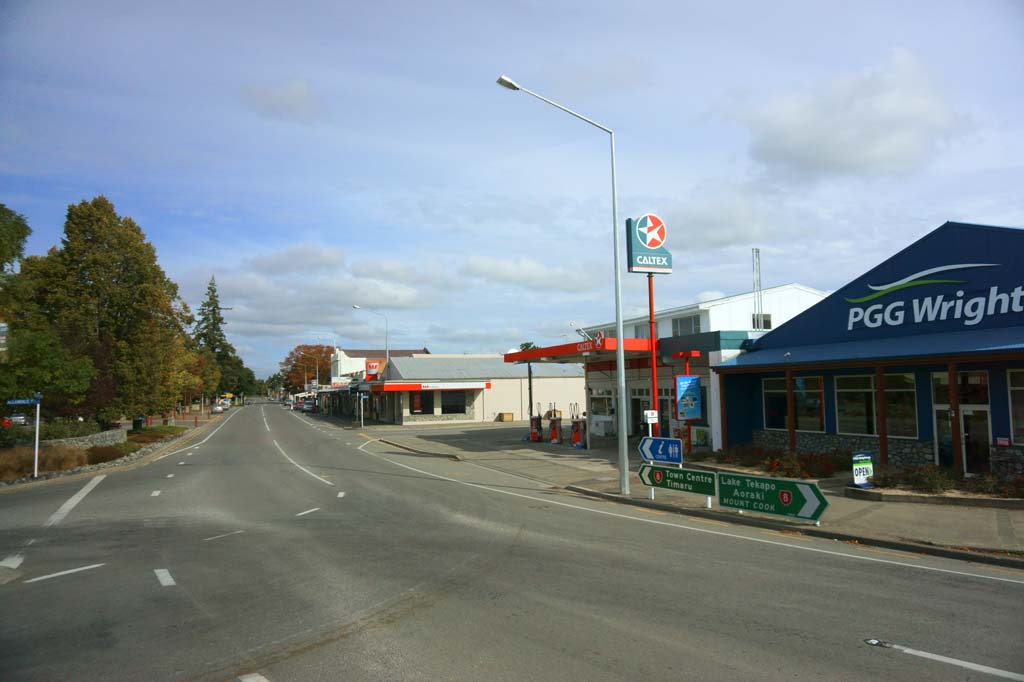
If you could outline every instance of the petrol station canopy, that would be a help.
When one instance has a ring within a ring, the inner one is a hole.
[[[525,350],[504,354],[505,363],[585,363],[592,366],[596,362],[609,362],[609,370],[615,366],[615,354],[618,347],[617,338],[601,338],[579,342]],[[633,359],[650,358],[652,340],[639,338],[625,338],[623,342],[623,350],[627,360]]]

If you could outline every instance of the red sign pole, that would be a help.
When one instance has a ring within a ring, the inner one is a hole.
[[[656,346],[657,342],[656,325],[654,310],[654,303],[653,274],[648,273],[649,315],[650,335],[651,365],[651,384],[652,408],[660,413],[657,383],[657,351]],[[653,424],[652,434],[656,437],[660,435],[659,430],[660,424],[657,422]]]

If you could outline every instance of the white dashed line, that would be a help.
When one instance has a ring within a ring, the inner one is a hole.
[[[174,477],[174,475],[173,473],[166,475],[166,478],[170,479]]]
[[[342,491],[337,494],[337,498],[344,498],[346,494],[344,491]]]
[[[306,515],[314,512],[319,510],[321,508],[313,508],[296,514],[297,517]]]
[[[154,569],[154,572],[162,587],[177,585],[167,569]]]
[[[93,569],[104,566],[106,564],[100,563],[86,566],[46,575],[23,581],[25,583],[32,583],[79,572]]]
[[[185,464],[185,462],[183,461],[179,461],[181,462],[178,462],[179,467],[180,466]]]
[[[204,538],[204,541],[210,541],[234,535],[243,533],[245,530],[237,530],[234,531],[218,535],[206,538]]]
[[[161,491],[159,490],[155,490],[151,492],[151,497],[156,497],[160,495],[161,493]]]
[[[262,675],[253,673],[254,674],[249,674],[243,675],[238,678],[241,682],[269,682],[269,680]]]

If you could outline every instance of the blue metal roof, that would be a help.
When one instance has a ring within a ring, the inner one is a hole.
[[[908,359],[925,357],[1008,352],[1024,352],[1024,326],[1009,327],[929,334],[920,334],[909,337],[891,338],[824,344],[761,349],[746,353],[716,365],[722,369],[759,368],[781,369],[788,365],[792,366],[821,363]]]

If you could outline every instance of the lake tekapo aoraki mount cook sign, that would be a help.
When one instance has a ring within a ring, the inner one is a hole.
[[[664,222],[655,214],[646,214],[635,220],[631,219],[626,220],[628,268],[629,272],[639,273],[672,274],[672,257],[665,245],[667,240],[667,229]]]

